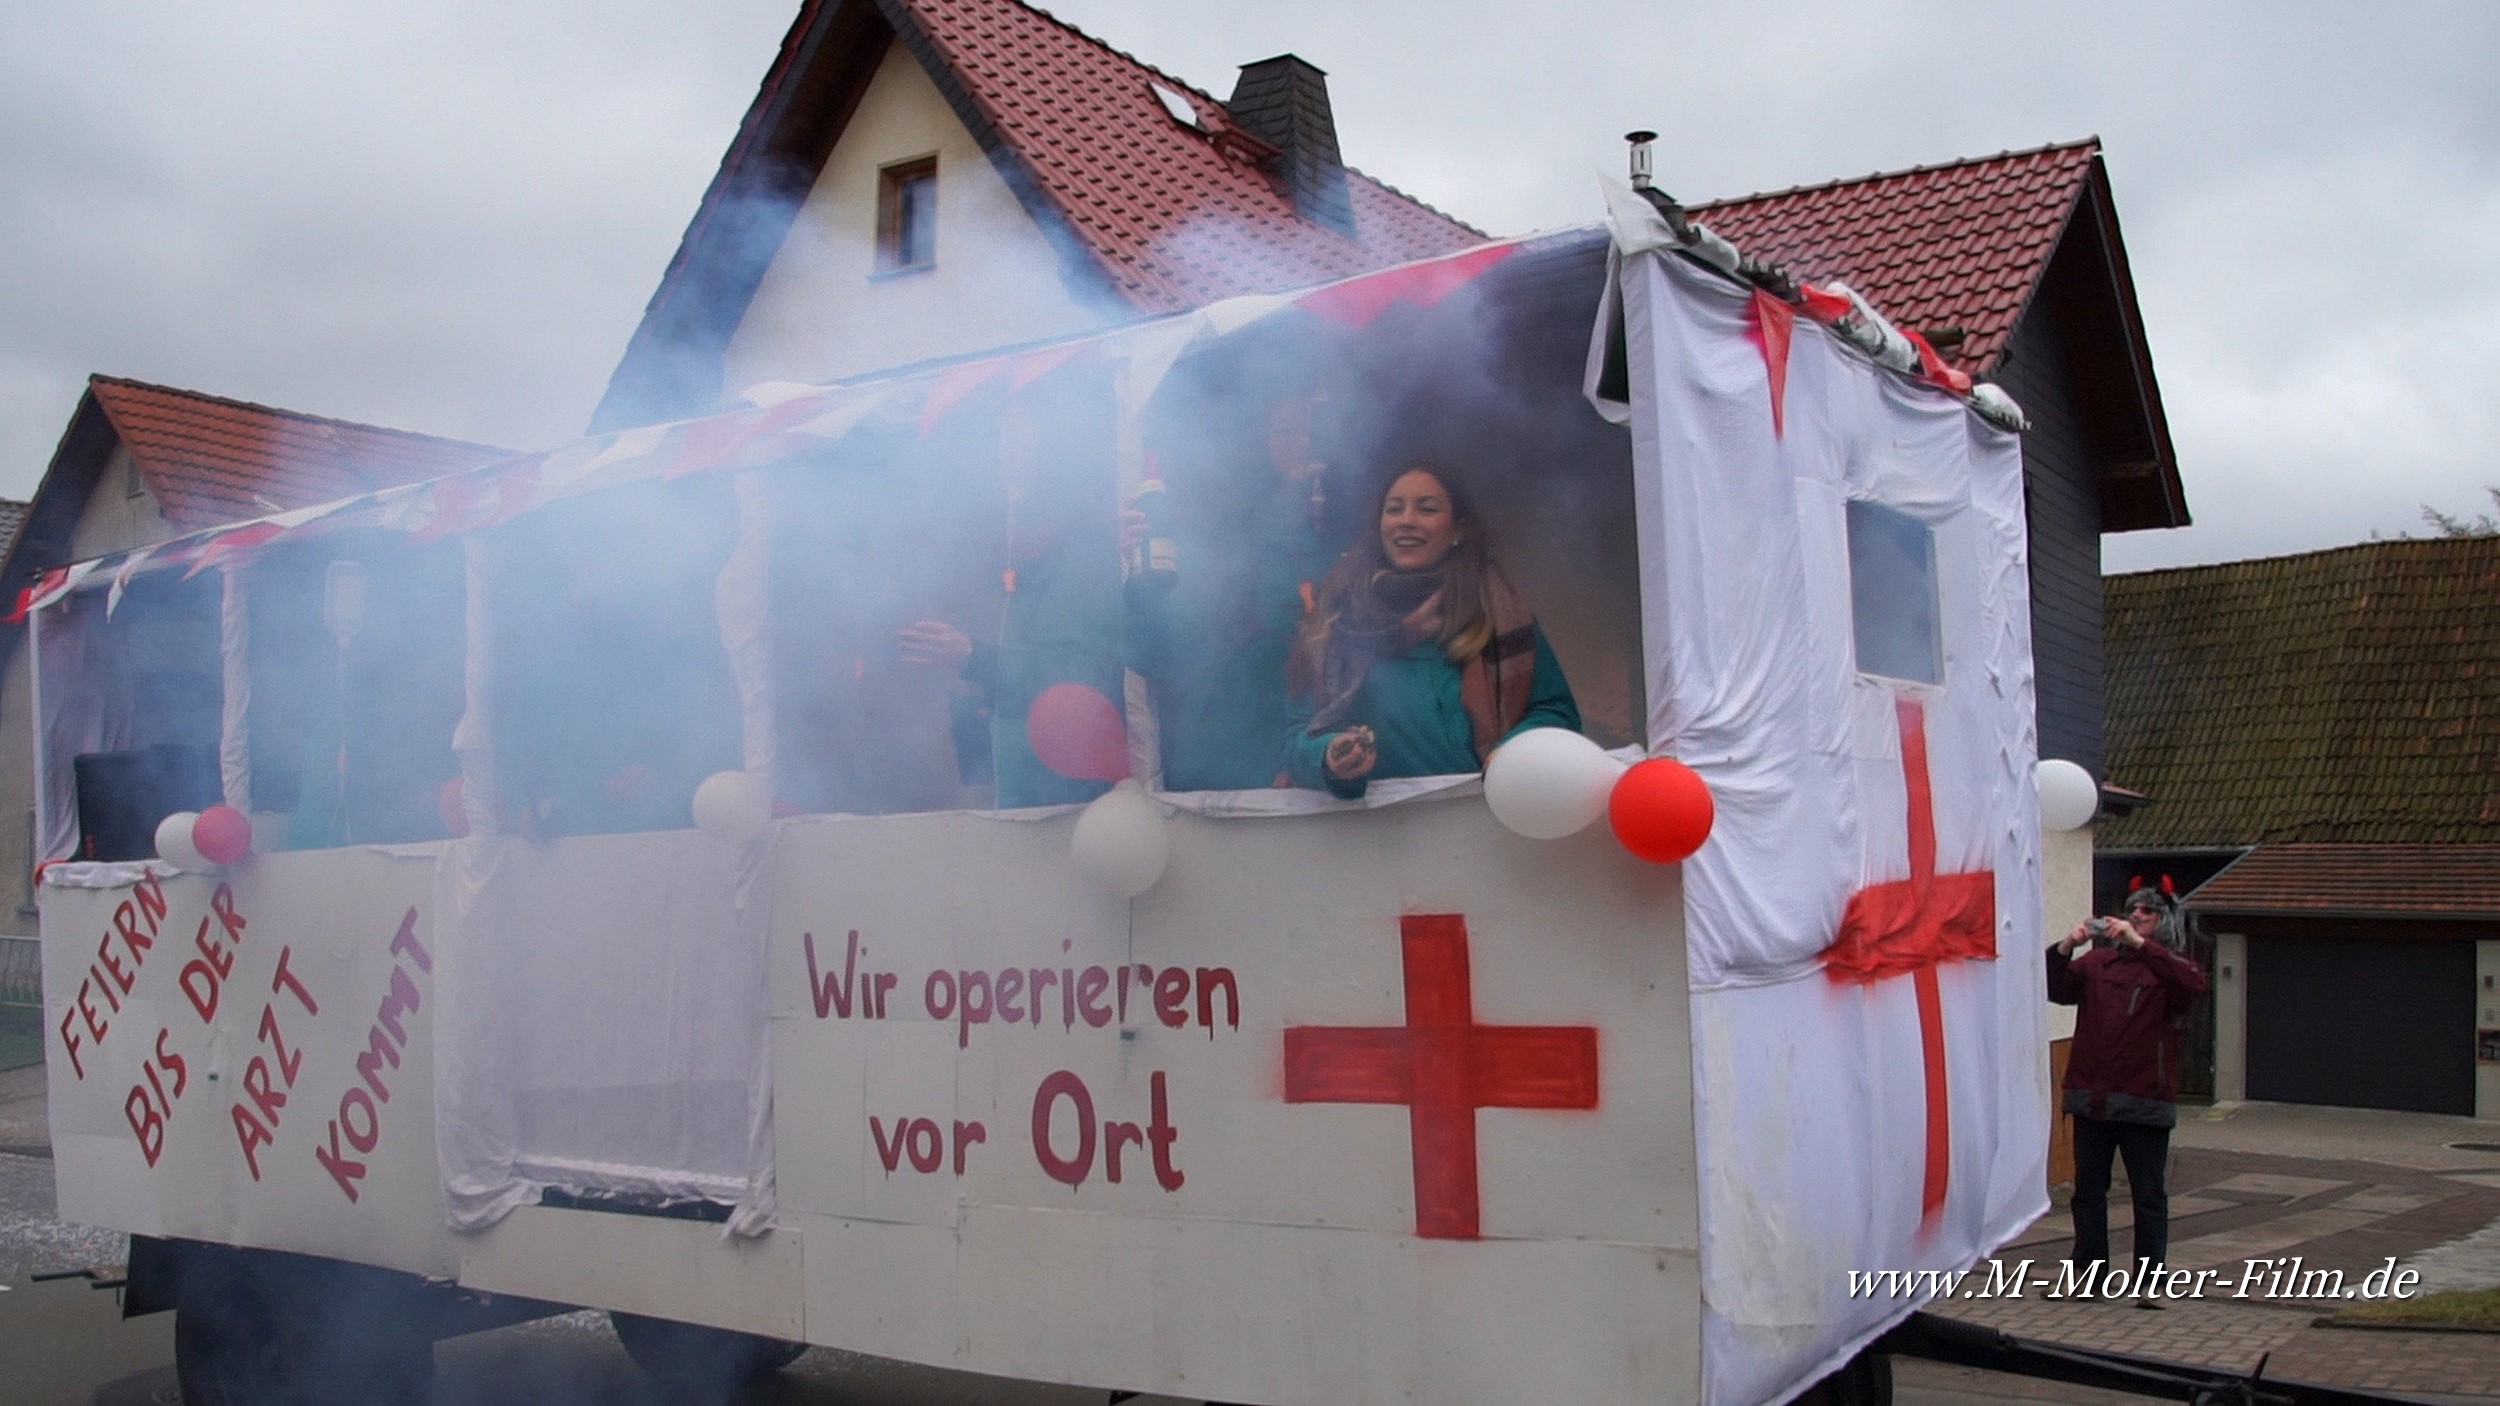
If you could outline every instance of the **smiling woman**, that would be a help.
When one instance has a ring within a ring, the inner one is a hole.
[[[1373,530],[1357,537],[1324,581],[1291,663],[1293,735],[1287,740],[1287,769],[1294,782],[1349,798],[1362,795],[1370,779],[1472,773],[1507,736],[1532,727],[1580,728],[1579,713],[1556,656],[1497,562],[1490,529],[1462,480],[1434,464],[1414,463],[1389,478],[1377,496]]]

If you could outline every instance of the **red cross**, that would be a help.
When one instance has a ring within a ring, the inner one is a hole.
[[[1925,1082],[1925,1172],[1922,1193],[1922,1221],[1930,1220],[1941,1210],[1948,1189],[1951,1147],[1938,965],[1947,960],[1995,958],[1994,874],[1984,871],[1937,875],[1934,812],[1922,704],[1907,696],[1896,700],[1907,800],[1909,879],[1871,886],[1850,896],[1837,938],[1823,953],[1831,980],[1867,983],[1909,972],[1913,977],[1921,1029]]]
[[[1401,920],[1407,1023],[1401,1027],[1288,1027],[1284,1033],[1285,1101],[1404,1104],[1409,1110],[1418,1236],[1471,1240],[1479,1236],[1476,1108],[1594,1109],[1598,1102],[1596,1029],[1583,1026],[1491,1026],[1474,1024],[1466,925],[1460,915],[1408,915]]]

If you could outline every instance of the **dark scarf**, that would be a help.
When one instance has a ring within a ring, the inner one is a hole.
[[[1375,572],[1367,588],[1353,593],[1336,615],[1304,638],[1300,675],[1313,683],[1308,693],[1317,703],[1308,733],[1317,737],[1348,726],[1351,712],[1372,664],[1441,638],[1446,623],[1440,572]],[[1535,634],[1533,616],[1504,579],[1488,573],[1483,601],[1492,627],[1491,641],[1476,655],[1460,664],[1462,706],[1469,720],[1473,747],[1480,764],[1525,715],[1533,689]]]

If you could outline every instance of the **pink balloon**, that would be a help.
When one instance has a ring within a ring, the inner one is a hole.
[[[193,844],[203,858],[218,866],[234,864],[251,853],[252,834],[250,820],[236,808],[222,804],[203,809],[193,827]]]
[[[1051,770],[1075,780],[1119,781],[1130,776],[1124,718],[1119,708],[1101,691],[1080,683],[1066,682],[1044,689],[1034,700],[1027,716],[1027,733],[1035,755]]]
[[[447,780],[438,791],[437,801],[439,817],[447,833],[455,839],[469,835],[469,825],[465,809],[465,786],[463,778],[456,776]]]

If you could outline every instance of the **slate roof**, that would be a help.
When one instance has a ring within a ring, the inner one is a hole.
[[[1007,148],[1030,169],[1044,195],[1093,251],[1112,285],[1143,312],[1176,312],[1245,293],[1281,291],[1484,243],[1484,233],[1349,167],[1347,174],[1357,238],[1299,216],[1289,196],[1260,168],[1226,152],[1215,134],[1239,130],[1221,101],[1030,6],[1010,0],[887,0],[886,8],[908,43],[915,26]],[[1204,131],[1176,122],[1153,92],[1154,83],[1176,91],[1196,109]]]
[[[0,551],[5,551],[8,544],[13,543],[30,510],[31,503],[16,500],[0,499]]]
[[[1937,330],[1960,329],[1960,345],[1937,348],[1959,368],[1983,375],[1994,365],[2039,284],[2094,170],[2100,149],[2096,138],[2076,142],[1695,205],[1692,214],[1746,252],[1816,281],[1845,279],[1895,323],[1935,338]]]
[[[329,501],[374,489],[428,479],[511,457],[512,450],[323,417],[132,380],[95,375],[88,389],[169,519],[180,532]]]
[[[2500,844],[2271,844],[2256,849],[2196,891],[2188,904],[2205,913],[2273,914],[2290,916],[2365,915],[2429,919],[2500,920]]]
[[[2106,690],[2108,779],[2154,798],[2134,815],[2102,821],[2095,838],[2103,850],[2267,843],[2500,844],[2500,546],[2500,537],[2385,541],[2292,556],[2115,576],[2106,579]]]

